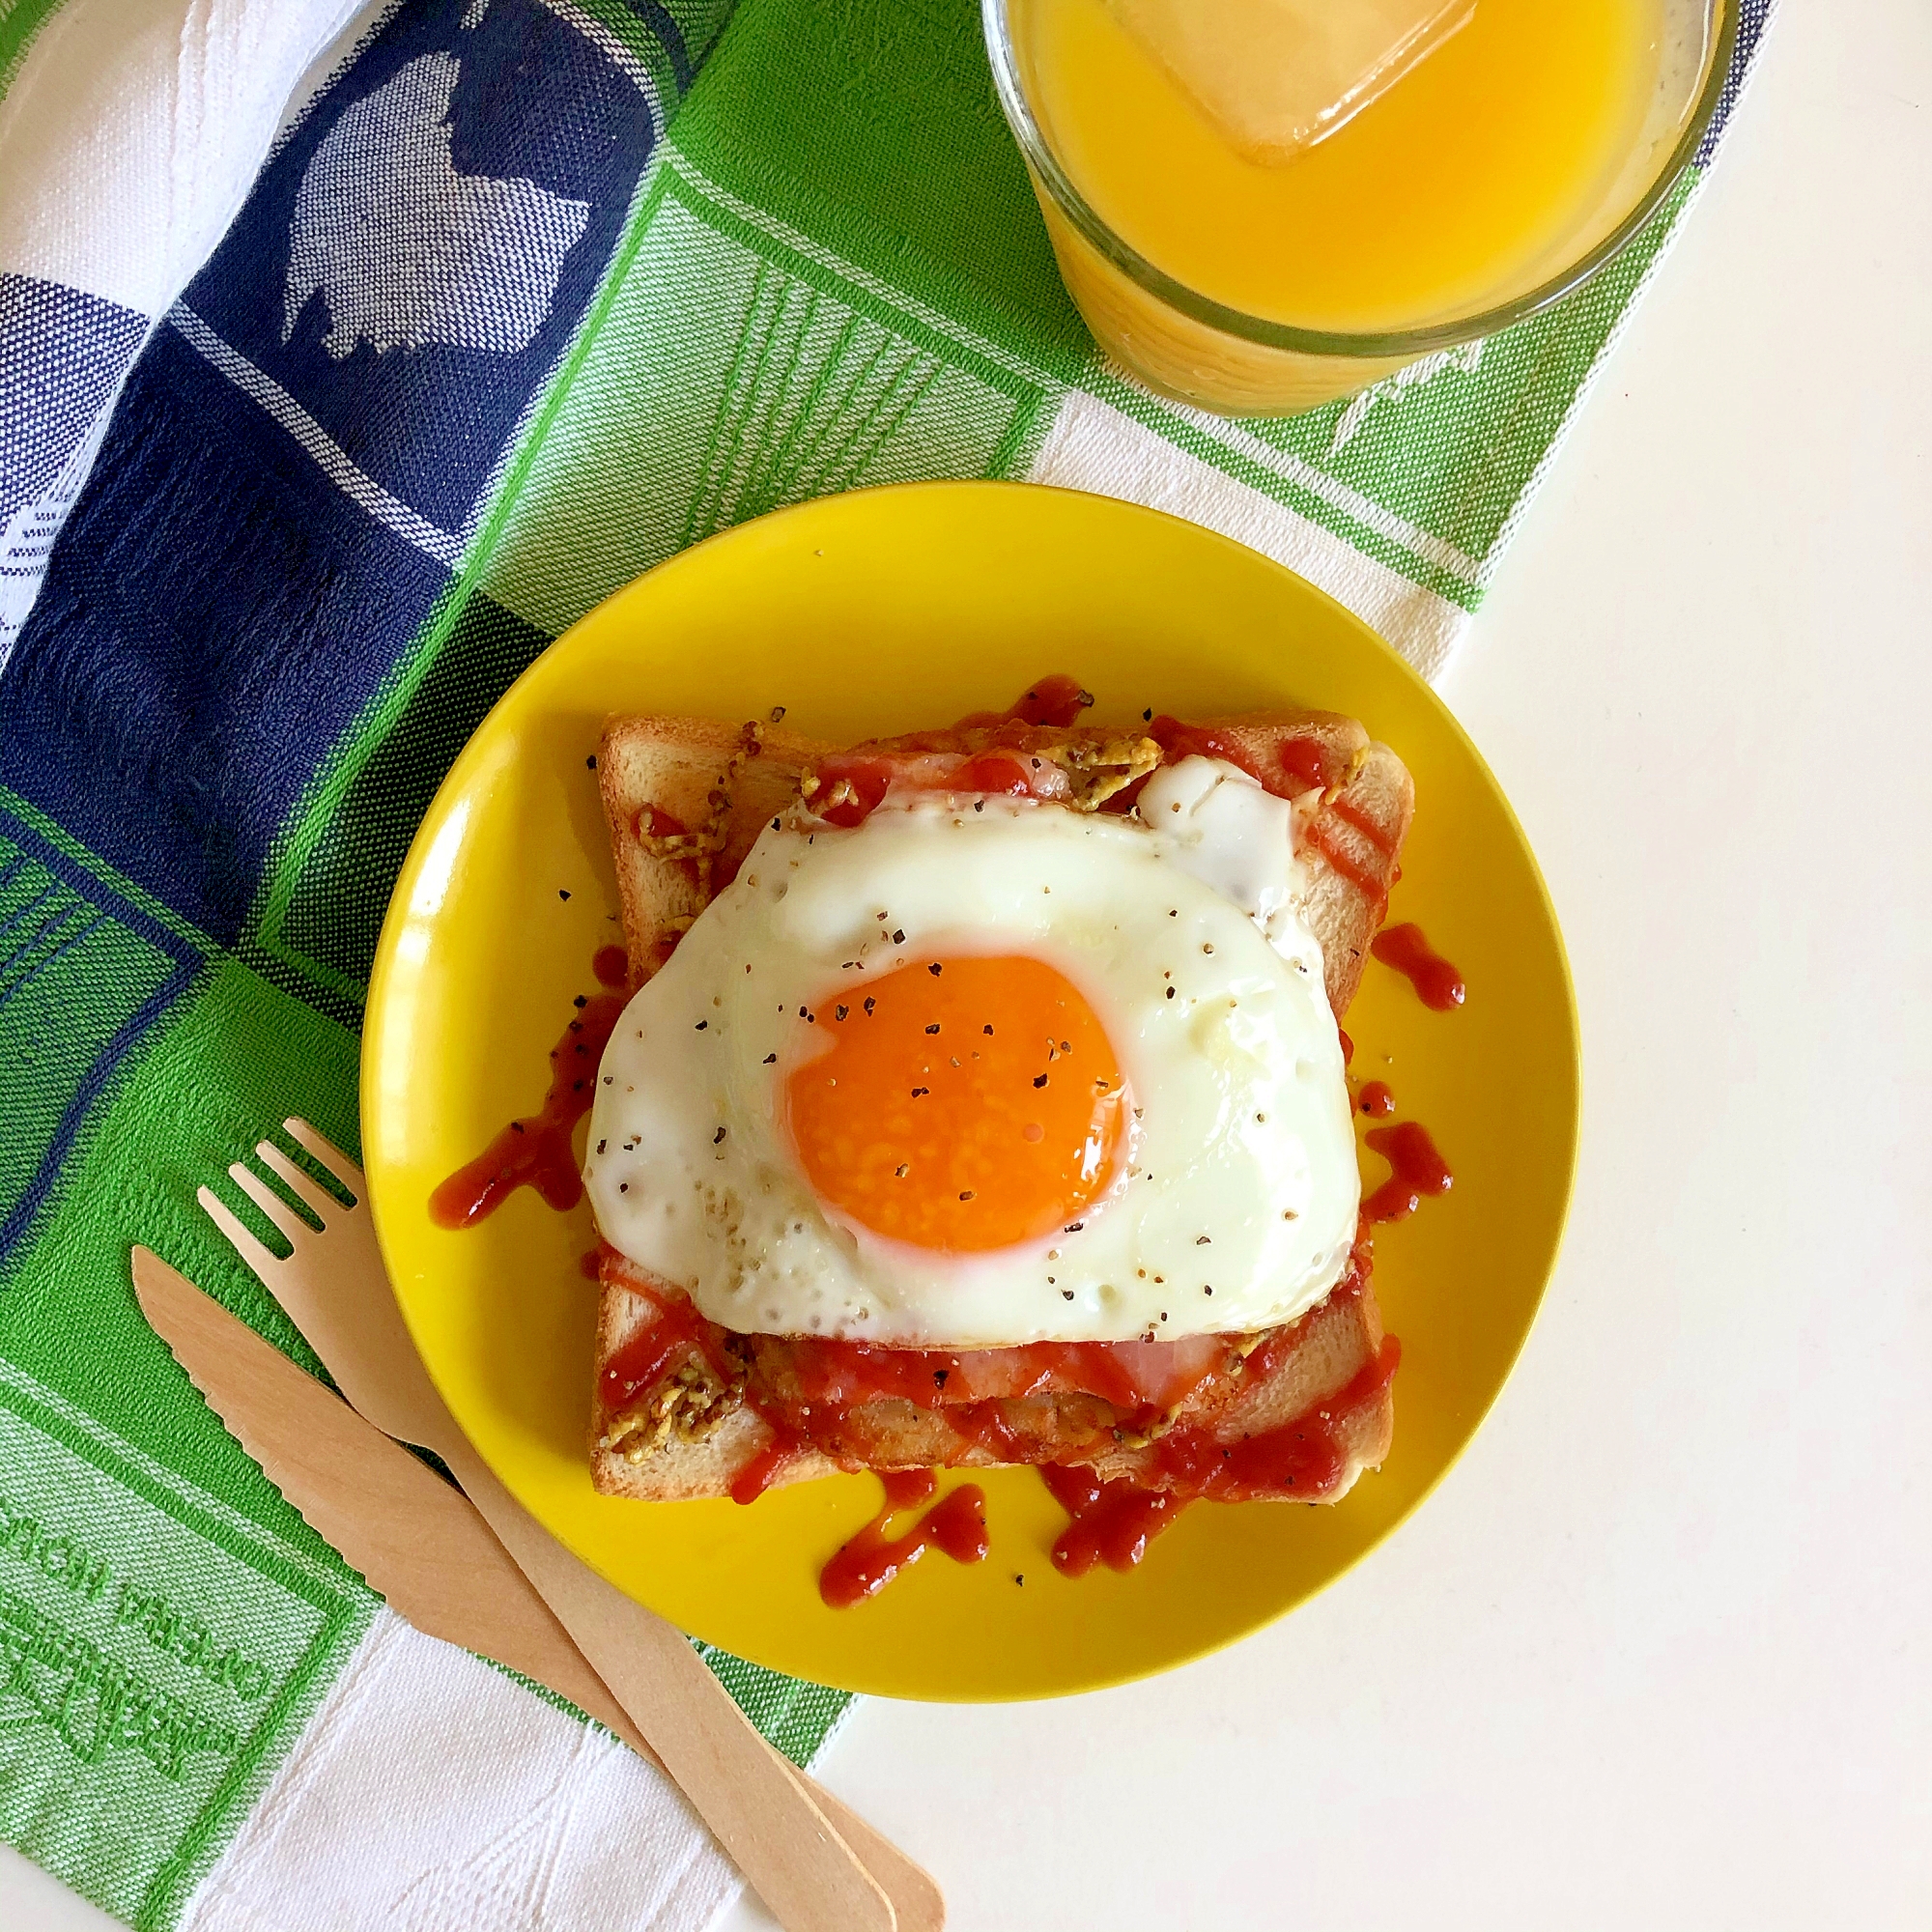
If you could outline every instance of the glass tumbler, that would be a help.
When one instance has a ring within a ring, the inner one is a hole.
[[[1475,311],[1432,319],[1418,327],[1374,333],[1345,333],[1299,327],[1244,313],[1187,287],[1142,255],[1101,218],[1059,162],[1028,99],[1027,60],[1012,29],[1012,15],[1028,0],[982,0],[983,28],[998,99],[1027,164],[1065,287],[1101,348],[1153,391],[1221,415],[1292,415],[1360,389],[1423,355],[1483,338],[1555,302],[1586,281],[1628,244],[1691,162],[1719,101],[1737,37],[1737,0],[1664,0],[1659,76],[1641,128],[1627,159],[1553,258],[1547,255],[1521,288],[1504,289]]]

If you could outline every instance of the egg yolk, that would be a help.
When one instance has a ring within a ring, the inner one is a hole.
[[[881,1236],[930,1250],[976,1253],[1037,1239],[1064,1228],[1110,1185],[1130,1117],[1123,1081],[1103,1026],[1080,992],[1054,967],[1026,956],[926,958],[855,984],[813,1014],[825,1049],[787,1075],[784,1095],[789,1130],[803,1169],[821,1201]]]

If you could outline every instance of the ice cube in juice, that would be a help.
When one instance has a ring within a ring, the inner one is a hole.
[[[1333,133],[1470,21],[1476,0],[1106,0],[1112,12],[1241,155],[1259,163],[1282,163]]]

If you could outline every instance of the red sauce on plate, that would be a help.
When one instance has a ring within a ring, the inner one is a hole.
[[[1361,1215],[1364,1223],[1380,1224],[1404,1220],[1417,1209],[1423,1197],[1437,1197],[1451,1190],[1454,1176],[1425,1127],[1414,1122],[1371,1130],[1365,1137],[1368,1146],[1389,1161],[1393,1170],[1387,1180],[1362,1203]]]
[[[886,1500],[877,1515],[826,1563],[820,1577],[820,1596],[831,1608],[847,1608],[876,1594],[932,1547],[963,1564],[983,1561],[988,1549],[984,1493],[976,1484],[958,1486],[923,1515],[911,1530],[896,1539],[885,1535],[885,1524],[894,1514],[931,1497],[937,1481],[930,1469],[883,1474]]]
[[[578,1009],[550,1056],[553,1070],[550,1090],[538,1114],[510,1122],[478,1156],[441,1182],[431,1195],[429,1213],[436,1226],[451,1230],[468,1228],[491,1214],[519,1187],[531,1186],[552,1208],[567,1211],[582,1198],[582,1183],[572,1146],[572,1130],[593,1104],[597,1069],[609,1038],[627,1002],[622,990],[607,990],[592,996],[578,995]],[[628,966],[621,947],[600,950],[593,966],[606,988],[622,988]]]
[[[1094,698],[1075,678],[1064,673],[1054,673],[1036,682],[1008,711],[971,713],[960,719],[954,730],[966,730],[992,726],[1012,721],[1037,726],[1065,727],[1077,723],[1081,712],[1093,705]]]
[[[1406,977],[1425,1006],[1435,1011],[1448,1011],[1464,1004],[1465,982],[1459,970],[1431,947],[1419,925],[1406,923],[1387,928],[1377,936],[1370,947],[1374,957]]]
[[[1099,1561],[1122,1573],[1131,1569],[1143,1559],[1149,1544],[1185,1506],[1168,1492],[1142,1489],[1125,1481],[1100,1482],[1088,1469],[1046,1465],[1040,1471],[1044,1484],[1072,1520],[1053,1546],[1052,1560],[1062,1574],[1074,1578],[1085,1575]]]
[[[1358,1094],[1356,1103],[1360,1112],[1373,1118],[1385,1118],[1393,1115],[1395,1107],[1393,1092],[1385,1083],[1378,1080],[1365,1082]]]

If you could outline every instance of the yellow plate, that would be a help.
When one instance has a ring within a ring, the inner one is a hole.
[[[1528,1329],[1553,1259],[1570,1188],[1578,1109],[1575,1013],[1562,945],[1537,867],[1499,788],[1447,710],[1405,664],[1340,606],[1261,555],[1193,526],[1110,499],[1024,485],[916,485],[814,501],[720,535],[622,590],[550,647],[487,717],[437,795],[404,867],[383,933],[366,1016],[363,1135],[380,1236],[406,1317],[440,1389],[484,1457],[535,1515],[595,1569],[690,1632],[779,1670],[853,1690],[936,1699],[1030,1698],[1097,1687],[1175,1664],[1257,1628],[1320,1589],[1386,1535],[1443,1474],[1495,1397]],[[1447,1016],[1426,1010],[1397,975],[1372,964],[1350,1020],[1357,1074],[1388,1078],[1403,1116],[1427,1122],[1455,1169],[1454,1191],[1378,1238],[1376,1287],[1403,1351],[1393,1454],[1338,1507],[1195,1505],[1130,1574],[1059,1577],[1047,1555],[1064,1519],[1031,1470],[989,1474],[990,1558],[966,1568],[934,1551],[869,1604],[835,1613],[817,1596],[818,1566],[876,1507],[877,1480],[858,1475],[779,1490],[748,1509],[724,1501],[646,1506],[594,1494],[585,1457],[595,1291],[578,1267],[595,1238],[587,1207],[557,1215],[525,1190],[473,1231],[440,1232],[425,1213],[431,1189],[545,1093],[548,1055],[615,923],[617,899],[589,757],[609,715],[651,711],[746,719],[783,703],[788,724],[833,742],[940,724],[971,709],[1001,706],[1051,669],[1073,671],[1099,696],[1096,720],[1131,721],[1147,706],[1187,716],[1296,700],[1359,716],[1410,765],[1419,806],[1390,918],[1416,920],[1467,975],[1467,1007]]]

